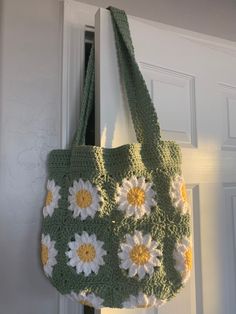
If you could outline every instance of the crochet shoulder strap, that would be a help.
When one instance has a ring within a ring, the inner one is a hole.
[[[111,13],[117,53],[121,81],[124,85],[124,89],[126,93],[137,139],[139,143],[152,145],[160,140],[160,129],[155,109],[146,85],[137,63],[135,59],[134,50],[131,38],[127,17],[125,11],[112,7],[107,8]],[[85,144],[85,134],[88,120],[92,107],[94,99],[95,82],[94,49],[93,47],[92,49],[87,69],[80,112],[79,127],[74,142],[74,146]]]

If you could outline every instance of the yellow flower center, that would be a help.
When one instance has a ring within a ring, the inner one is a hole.
[[[182,184],[181,189],[181,196],[183,201],[185,202],[189,201],[188,200],[187,192],[185,184]]]
[[[93,307],[92,303],[89,302],[85,300],[81,300],[80,303],[81,304],[85,306],[92,307]]]
[[[76,202],[78,206],[78,207],[82,208],[86,208],[90,206],[92,203],[92,196],[90,192],[86,190],[82,189],[76,193]]]
[[[150,257],[150,253],[148,249],[145,245],[135,245],[131,251],[130,253],[130,257],[133,263],[137,264],[138,265],[143,265],[147,263],[149,261]]]
[[[53,195],[51,191],[48,191],[46,198],[46,206],[49,206],[51,203],[53,199]]]
[[[144,190],[138,187],[137,187],[130,189],[127,195],[127,197],[128,203],[134,206],[140,206],[144,204],[145,200],[145,194]]]
[[[93,245],[89,243],[90,244],[84,244],[80,245],[78,249],[77,250],[77,254],[81,261],[84,262],[88,263],[93,261],[95,259],[96,255],[96,251]]]
[[[186,267],[188,271],[192,269],[192,251],[191,247],[189,248],[185,251],[185,267]]]
[[[41,261],[44,267],[47,263],[48,261],[48,254],[49,256],[48,247],[46,245],[42,244],[41,247]]]

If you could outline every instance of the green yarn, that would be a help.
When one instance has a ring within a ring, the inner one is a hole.
[[[136,62],[125,12],[115,8],[109,8],[111,13],[116,42],[118,60],[121,75],[129,103],[138,143],[126,145],[113,149],[84,145],[85,132],[94,96],[94,51],[92,50],[87,70],[78,131],[70,150],[55,150],[50,153],[48,160],[48,168],[49,180],[54,180],[55,184],[60,187],[59,193],[61,197],[52,214],[44,217],[42,231],[43,235],[50,235],[50,240],[55,241],[56,257],[56,263],[49,278],[52,284],[58,289],[61,294],[67,295],[72,292],[79,293],[84,290],[88,293],[93,293],[104,300],[103,306],[118,308],[132,295],[137,296],[140,291],[148,295],[155,295],[157,299],[168,300],[176,294],[183,285],[183,279],[180,272],[176,270],[173,254],[177,242],[185,237],[190,238],[190,218],[189,213],[182,213],[173,203],[170,193],[171,185],[177,176],[181,175],[181,156],[179,147],[176,143],[169,141],[162,141],[160,137],[160,130],[155,110],[141,73]],[[146,274],[144,278],[140,280],[136,276],[129,278],[127,270],[120,268],[120,259],[118,255],[121,243],[125,242],[125,234],[133,235],[136,229],[144,234],[150,234],[153,240],[157,242],[162,253],[160,268],[155,266],[153,275]],[[126,217],[123,211],[118,210],[117,197],[117,188],[122,185],[123,179],[129,179],[133,176],[146,178],[146,182],[153,183],[152,189],[156,192],[155,199],[156,204],[150,208],[152,213],[143,215],[139,220],[133,217]],[[84,230],[90,235],[95,234],[98,240],[104,242],[103,248],[107,253],[103,258],[105,264],[100,266],[97,275],[93,271],[87,278],[83,272],[77,273],[75,267],[68,265],[69,258],[65,253],[69,250],[68,243],[74,240],[75,234],[81,235]],[[69,189],[73,186],[74,180],[78,180],[88,181],[99,190],[102,200],[101,209],[92,217],[81,220],[81,216],[74,218],[68,201]]]

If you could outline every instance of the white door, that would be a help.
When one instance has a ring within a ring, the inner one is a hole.
[[[236,82],[236,44],[228,41],[182,30],[173,27],[128,16],[137,59],[156,107],[164,139],[172,139],[178,142],[182,148],[183,158],[183,173],[187,182],[190,199],[192,203],[194,252],[194,265],[191,278],[183,291],[158,311],[162,314],[234,314],[236,310],[235,296],[236,292],[236,241]],[[127,107],[123,100],[119,86],[119,80],[113,34],[109,12],[103,9],[98,10],[94,22],[95,7],[68,0],[65,4],[64,80],[68,85],[64,87],[64,100],[65,108],[72,108],[69,115],[73,116],[76,90],[74,83],[81,83],[80,68],[73,65],[73,55],[82,56],[76,64],[83,62],[83,43],[77,40],[79,34],[83,34],[85,25],[95,26],[96,34],[96,109],[97,125],[96,129],[97,143],[108,148],[135,141],[132,125]],[[66,144],[75,125],[75,121],[71,125],[67,123]],[[102,309],[102,314],[121,313],[121,310]],[[135,310],[133,313],[157,313],[157,310]],[[131,313],[123,309],[122,313]],[[65,122],[71,120],[66,116]],[[68,99],[68,95],[72,95],[72,99]]]

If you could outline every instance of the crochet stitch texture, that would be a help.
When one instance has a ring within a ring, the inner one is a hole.
[[[62,295],[82,294],[81,301],[88,295],[92,301],[96,295],[99,306],[119,308],[124,307],[128,300],[142,298],[151,299],[153,304],[162,302],[152,300],[170,300],[180,289],[184,282],[182,274],[185,270],[185,258],[183,254],[182,268],[176,266],[176,249],[182,240],[190,237],[190,218],[189,211],[182,212],[176,206],[187,199],[185,194],[182,202],[173,202],[170,194],[175,178],[181,177],[181,156],[179,146],[171,141],[161,141],[160,130],[155,110],[145,83],[135,59],[126,14],[120,9],[110,8],[115,36],[119,68],[127,96],[138,143],[124,145],[113,149],[85,145],[84,141],[87,122],[91,110],[94,94],[94,50],[91,54],[86,75],[83,100],[80,115],[79,128],[71,149],[65,150],[55,150],[50,153],[48,160],[48,173],[51,186],[56,188],[56,207],[50,211],[51,215],[45,215],[43,219],[42,233],[53,241],[56,263],[52,263],[53,270],[48,278]],[[45,204],[49,207],[53,197],[53,189]],[[180,192],[175,194],[180,197],[184,190],[180,185]],[[44,255],[44,267],[48,259]],[[125,199],[124,204],[119,204]],[[122,183],[125,187],[122,191]]]

